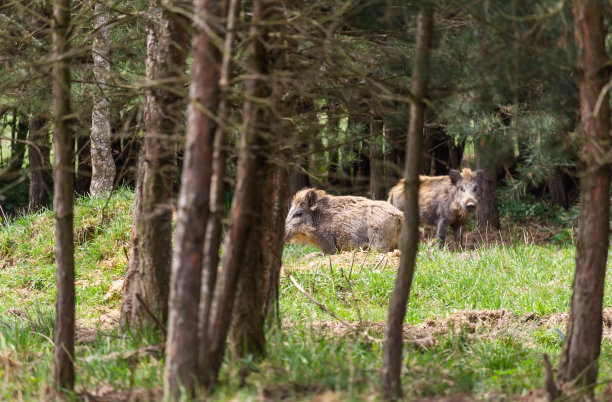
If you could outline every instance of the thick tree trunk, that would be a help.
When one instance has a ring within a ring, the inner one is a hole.
[[[585,140],[582,158],[584,164],[581,175],[581,197],[578,240],[576,254],[576,268],[569,321],[558,371],[559,379],[564,382],[572,382],[573,386],[579,388],[585,387],[591,395],[598,376],[598,359],[600,352],[602,333],[602,313],[605,273],[609,242],[610,166],[601,162],[603,154],[610,146],[610,112],[608,91],[602,92],[610,77],[605,45],[606,33],[602,18],[603,11],[601,2],[594,0],[573,0],[573,7],[575,34],[581,53],[579,65],[581,122]],[[605,94],[598,105],[598,99],[601,93]]]
[[[495,159],[492,155],[497,155],[496,151],[488,149],[486,139],[482,138],[475,141],[474,145],[477,167],[485,171],[485,175],[480,194],[479,206],[477,210],[477,226],[482,233],[488,230],[500,228],[500,224],[497,200],[496,196],[497,184],[497,169],[498,165]]]
[[[549,193],[550,199],[550,204],[554,206],[555,205],[561,206],[565,209],[569,208],[568,192],[565,187],[564,173],[558,168],[553,168],[550,172],[547,178],[547,185]]]
[[[154,25],[149,26],[147,42],[147,80],[151,85],[146,93],[144,117],[145,132],[143,156],[138,180],[132,234],[132,252],[124,286],[121,314],[122,325],[126,327],[140,326],[145,323],[153,324],[157,318],[162,324],[166,324],[171,260],[171,234],[173,185],[176,175],[175,151],[177,136],[177,129],[180,125],[187,49],[189,37],[187,20],[177,15],[171,15],[163,11],[160,2],[150,5],[150,13],[156,16]],[[175,2],[174,6],[180,6],[180,2]]]
[[[52,182],[49,155],[50,157],[49,131],[47,126],[48,118],[40,115],[31,115],[29,124],[30,130],[28,146],[28,153],[30,172],[29,195],[29,203],[28,207],[30,211],[36,211],[48,205]]]
[[[181,388],[185,389],[188,395],[194,395],[198,373],[198,312],[200,297],[204,242],[209,213],[214,139],[216,124],[209,114],[215,115],[218,110],[221,54],[213,42],[210,30],[212,26],[215,35],[219,35],[217,23],[222,17],[223,0],[195,0],[195,14],[202,20],[196,20],[196,33],[193,38],[193,57],[192,80],[190,89],[187,134],[179,198],[174,251],[171,274],[165,374],[165,397],[170,400],[179,396]]]
[[[407,161],[404,174],[406,179],[405,204],[407,208],[404,212],[405,220],[402,243],[402,254],[398,274],[389,307],[389,312],[385,334],[381,375],[383,391],[386,398],[394,399],[402,396],[401,377],[402,345],[402,329],[413,276],[414,272],[418,247],[418,225],[419,221],[418,203],[419,172],[421,165],[424,118],[424,105],[423,100],[426,94],[428,78],[429,51],[433,30],[433,11],[428,7],[419,12],[417,22],[416,52],[412,80],[412,92],[414,99],[410,106],[410,116],[406,149]]]
[[[53,103],[54,125],[54,201],[56,242],[55,247],[57,293],[54,350],[54,380],[61,388],[70,389],[74,388],[74,351],[75,317],[74,258],[73,231],[73,169],[72,135],[68,117],[70,113],[70,81],[69,62],[66,57],[69,52],[70,0],[56,0],[54,4],[53,51]]]
[[[93,72],[95,83],[92,113],[91,138],[91,152],[92,178],[90,186],[90,194],[94,196],[106,193],[112,190],[116,170],[111,150],[111,132],[110,115],[107,83],[109,79],[110,69],[110,62],[109,29],[108,22],[110,17],[105,0],[97,0],[94,10],[95,15],[94,28],[97,32],[92,45],[93,67]]]

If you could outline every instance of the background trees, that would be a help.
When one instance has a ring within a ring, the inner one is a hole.
[[[54,49],[50,57],[52,6],[45,2],[4,2],[0,11],[0,128],[0,200],[4,214],[48,206],[50,162],[56,166],[53,195],[58,222],[58,295],[66,300],[66,312],[58,313],[58,359],[71,359],[70,334],[59,321],[70,318],[73,293],[70,211],[73,192],[96,194],[120,185],[136,187],[137,197],[129,272],[125,284],[123,323],[130,326],[151,320],[163,329],[168,316],[167,393],[175,397],[181,384],[194,395],[197,381],[209,385],[216,381],[229,333],[235,356],[265,354],[265,318],[273,316],[278,287],[284,214],[289,195],[306,184],[340,194],[367,195],[380,200],[402,175],[414,181],[418,174],[446,174],[451,167],[478,166],[488,173],[477,225],[481,231],[499,227],[498,197],[523,197],[529,194],[565,208],[573,206],[582,190],[581,230],[578,246],[576,292],[584,283],[603,283],[607,244],[609,189],[609,100],[605,95],[609,73],[605,65],[607,8],[591,8],[591,2],[575,2],[574,13],[565,3],[551,0],[527,1],[437,2],[430,16],[417,6],[394,0],[293,2],[262,0],[240,6],[236,1],[205,0],[189,2],[56,2]],[[600,322],[591,327],[575,317],[601,316],[601,288],[593,287],[591,305],[585,307],[577,295],[572,302],[572,318],[559,375],[568,382],[595,360],[599,351],[576,344],[596,345]],[[410,274],[402,268],[397,304],[397,326],[402,324]],[[400,392],[396,368],[383,382],[389,395]],[[174,258],[170,259],[173,208],[178,208]],[[413,263],[417,249],[405,246],[404,269]],[[418,14],[423,22],[435,16],[436,26],[414,30]],[[70,387],[72,374],[60,372],[57,382]],[[573,72],[579,56],[581,85],[577,89]],[[429,91],[424,90],[423,70],[429,71]],[[386,358],[397,357],[397,345],[387,350]],[[592,383],[597,374],[592,367],[585,382]],[[412,246],[416,245],[415,225],[410,225]],[[580,46],[572,46],[574,23]],[[75,19],[71,24],[66,11],[71,4]],[[191,83],[188,99],[183,95],[187,78]],[[70,97],[76,106],[72,114],[66,102]],[[585,361],[576,350],[590,350]],[[425,49],[431,62],[423,68]],[[74,61],[68,74],[64,60]],[[581,337],[581,329],[589,329],[590,336]],[[51,132],[56,144],[49,150]]]

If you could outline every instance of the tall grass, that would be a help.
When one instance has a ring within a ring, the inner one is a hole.
[[[564,328],[561,320],[545,326],[533,323],[569,310],[575,253],[571,242],[543,245],[507,242],[499,245],[455,252],[421,244],[406,320],[408,329],[426,331],[428,322],[436,328],[425,343],[407,342],[404,351],[404,386],[409,398],[449,395],[496,398],[514,397],[543,386],[542,352],[552,356],[554,364],[561,350]],[[395,279],[394,258],[372,252],[336,257],[331,261],[312,247],[286,245],[283,263],[305,290],[352,326],[347,328],[307,299],[285,276],[281,279],[280,307],[283,325],[270,328],[267,338],[267,358],[261,361],[226,359],[219,386],[215,389],[212,399],[236,398],[307,399],[330,392],[340,399],[359,400],[377,398],[381,357],[382,328]],[[163,337],[151,328],[140,333],[123,333],[116,327],[121,294],[115,285],[125,271],[132,216],[133,192],[122,189],[109,198],[78,198],[75,208],[75,239],[78,341],[76,350],[77,392],[141,388],[161,390],[163,370],[163,354],[145,354],[135,359],[131,352],[150,345],[163,345]],[[55,291],[53,214],[48,210],[18,218],[0,227],[0,399],[39,400],[52,396],[51,378]],[[494,327],[486,322],[466,325],[446,319],[466,310],[507,310],[511,319]],[[600,380],[611,379],[611,341],[605,338],[600,363]],[[610,284],[606,285],[605,307],[612,305]]]

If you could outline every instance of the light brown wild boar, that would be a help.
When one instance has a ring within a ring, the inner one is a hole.
[[[299,191],[293,198],[291,206],[287,216],[285,228],[285,242],[309,243],[318,247],[326,254],[333,254],[339,251],[361,247],[372,247],[382,252],[392,251],[397,247],[401,238],[404,220],[403,213],[387,202],[370,200],[363,197],[349,196],[334,196],[326,194],[325,191],[307,188]]]
[[[440,247],[445,246],[446,232],[448,225],[453,228],[455,241],[462,246],[463,242],[462,236],[463,226],[476,209],[478,205],[478,195],[482,186],[484,175],[482,170],[473,171],[467,167],[460,172],[454,169],[450,170],[449,176],[420,176],[419,197],[419,218],[421,223],[437,226],[436,235],[440,241]],[[403,212],[405,200],[404,196],[405,184],[405,178],[390,190],[388,201]]]

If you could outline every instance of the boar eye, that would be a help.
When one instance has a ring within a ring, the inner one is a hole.
[[[294,217],[299,217],[303,214],[302,213],[301,211],[297,211],[294,213]]]
[[[460,185],[462,186],[459,186],[459,190],[461,191],[465,191],[464,186]]]

